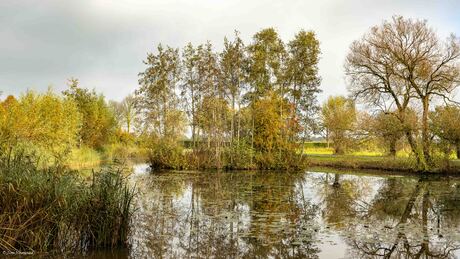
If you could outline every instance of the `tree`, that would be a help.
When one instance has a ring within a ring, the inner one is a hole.
[[[198,64],[200,57],[197,53],[203,46],[201,45],[197,48],[193,47],[192,43],[188,43],[182,52],[182,65],[183,69],[181,89],[181,95],[184,99],[185,103],[185,109],[190,121],[191,126],[192,142],[193,147],[196,147],[197,129],[197,107],[201,99],[200,82],[198,76]]]
[[[147,60],[143,62],[147,67],[144,72],[139,73],[139,80],[140,88],[135,92],[138,99],[140,108],[144,115],[145,128],[151,133],[160,138],[176,138],[183,133],[181,127],[175,127],[179,124],[176,119],[182,118],[179,111],[179,101],[176,92],[177,88],[177,84],[180,78],[180,67],[178,50],[170,47],[163,48],[160,43],[157,48],[157,54],[148,53]]]
[[[115,117],[105,100],[104,95],[98,95],[95,90],[91,91],[85,88],[80,88],[78,79],[70,79],[68,84],[69,88],[62,93],[69,99],[72,100],[76,103],[80,113],[82,114],[82,126],[80,130],[80,144],[99,149],[109,142],[114,133],[116,124]]]
[[[202,100],[199,107],[201,114],[199,126],[207,140],[207,152],[213,156],[212,161],[215,161],[215,167],[220,168],[222,167],[222,151],[225,139],[226,125],[226,121],[228,117],[228,105],[225,99],[225,89],[219,79],[220,72],[218,59],[218,55],[213,51],[211,42],[207,42],[198,52],[199,57],[198,70]],[[206,115],[202,113],[206,110]]]
[[[248,46],[249,62],[249,82],[251,86],[250,94],[254,97],[250,100],[255,100],[259,97],[264,95],[267,92],[273,90],[280,92],[280,96],[284,96],[285,89],[283,89],[281,82],[283,78],[283,62],[286,55],[285,45],[279,37],[277,32],[272,28],[267,28],[256,33],[253,37],[253,43]]]
[[[397,149],[396,148],[397,142],[403,137],[404,133],[403,126],[396,116],[395,113],[391,113],[379,112],[375,117],[371,124],[371,129],[373,134],[381,138],[386,146],[390,156],[395,157]]]
[[[138,101],[138,106],[143,117],[143,131],[147,137],[147,140],[150,151],[150,162],[152,167],[161,168],[168,168],[179,169],[183,165],[182,160],[183,156],[182,147],[180,147],[178,142],[184,136],[185,124],[185,115],[180,109],[180,101],[178,96],[179,90],[178,84],[180,80],[180,64],[179,51],[170,47],[164,48],[160,43],[157,47],[157,53],[147,53],[147,59],[143,62],[147,67],[143,72],[139,73],[139,81],[140,87],[136,92],[136,97]]]
[[[342,96],[335,96],[337,97],[330,96],[327,100],[323,105],[322,110],[322,114],[323,124],[326,130],[328,135],[333,142],[334,150],[335,154],[343,154],[349,146],[350,138],[350,133],[356,120],[356,112],[355,105],[353,101]]]
[[[450,105],[446,106],[440,106],[436,107],[435,111],[430,116],[433,133],[441,139],[452,145],[456,148],[456,153],[457,159],[460,159],[460,108],[457,106]]]
[[[233,41],[229,41],[226,37],[224,40],[224,49],[222,53],[220,53],[220,79],[223,85],[225,93],[229,97],[231,106],[231,112],[232,112],[230,130],[232,143],[236,133],[236,138],[239,142],[240,136],[241,119],[236,110],[236,105],[238,108],[238,112],[241,108],[241,101],[243,85],[247,76],[246,73],[247,59],[245,51],[245,47],[243,42],[239,35],[239,32],[235,31],[235,37]],[[235,119],[237,122],[237,128],[235,131]]]
[[[395,106],[398,113],[398,118],[404,125],[406,111],[412,99],[417,99],[422,108],[421,126],[422,140],[420,153],[418,149],[417,144],[410,129],[405,129],[406,136],[419,165],[423,170],[431,165],[430,144],[430,137],[428,123],[428,117],[431,101],[436,97],[440,97],[446,100],[450,100],[450,95],[460,81],[459,63],[460,53],[460,47],[457,39],[453,35],[443,43],[433,30],[427,26],[426,21],[406,19],[400,16],[394,16],[391,21],[384,21],[382,25],[373,27],[361,40],[355,42],[351,45],[350,52],[346,60],[345,68],[350,84],[350,90],[355,97],[360,98],[366,102],[382,107]]]
[[[270,90],[264,97],[257,100],[253,105],[254,119],[254,147],[259,168],[266,168],[270,169],[292,165],[286,160],[295,158],[295,154],[297,146],[295,142],[290,142],[288,138],[285,137],[286,132],[293,132],[286,128],[289,126],[296,127],[293,125],[286,124],[286,120],[292,115],[288,112],[288,103],[275,92]]]
[[[245,98],[250,104],[254,103],[260,98],[270,91],[278,91],[282,98],[284,95],[285,89],[283,88],[281,83],[283,79],[283,61],[285,60],[286,52],[284,45],[274,28],[267,28],[256,33],[253,37],[253,43],[248,46],[248,83],[249,88],[246,93]],[[251,139],[251,147],[254,148],[254,113],[252,116]]]
[[[300,124],[303,128],[302,133],[302,140],[305,141],[310,132],[316,131],[316,116],[320,108],[317,101],[317,94],[321,92],[319,87],[321,80],[318,74],[318,64],[320,51],[319,42],[316,38],[315,33],[311,31],[307,32],[302,30],[295,35],[295,38],[288,43],[288,55],[283,83],[287,85],[289,95],[289,99],[293,104],[295,112],[295,119],[298,119]]]
[[[112,101],[109,103],[115,116],[117,121],[121,127],[125,129],[128,134],[132,133],[132,130],[133,124],[137,118],[136,99],[133,95],[128,95],[120,102]]]

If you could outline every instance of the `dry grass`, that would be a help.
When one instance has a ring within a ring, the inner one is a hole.
[[[31,158],[20,154],[11,159],[0,158],[0,251],[6,253],[29,252],[37,253],[42,252],[71,252],[80,251],[92,248],[125,246],[127,242],[128,230],[132,209],[131,203],[134,195],[134,190],[128,186],[125,179],[119,171],[113,170],[102,171],[94,174],[90,183],[85,182],[78,176],[78,172],[57,168],[39,169]]]

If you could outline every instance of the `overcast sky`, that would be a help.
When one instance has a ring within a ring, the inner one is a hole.
[[[110,99],[119,100],[137,88],[137,74],[145,68],[142,61],[160,42],[175,47],[182,47],[189,41],[196,44],[210,40],[220,51],[224,36],[232,36],[235,29],[240,31],[245,42],[249,43],[252,35],[262,28],[274,27],[286,43],[301,29],[316,31],[321,44],[320,74],[322,78],[322,89],[321,100],[328,95],[346,94],[343,71],[344,58],[352,41],[360,38],[371,26],[376,25],[396,14],[408,17],[425,19],[443,38],[452,33],[460,36],[460,1],[454,0],[437,1],[411,0],[338,0],[294,1],[240,0],[233,1],[215,0],[200,1],[184,0],[135,0],[107,1],[103,0],[47,1],[0,0],[0,90],[4,95],[21,93],[28,89],[45,90],[51,85],[56,92],[65,89],[67,78],[74,77],[80,79],[81,85],[101,92]]]

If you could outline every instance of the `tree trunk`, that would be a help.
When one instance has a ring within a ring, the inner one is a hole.
[[[429,103],[429,98],[430,97],[426,96],[422,99],[423,106],[422,125],[422,144],[423,154],[426,162],[428,166],[432,166],[432,162],[430,154],[430,145],[429,132],[428,123]]]
[[[192,87],[191,94],[191,106],[192,126],[192,143],[193,151],[195,151],[196,145],[196,132],[195,123],[196,125],[195,118],[195,98],[193,89],[193,85]]]
[[[456,145],[456,153],[457,159],[460,159],[460,143],[459,141]]]
[[[233,149],[234,137],[234,131],[235,125],[234,127],[235,121],[235,96],[232,96],[232,109],[231,126],[231,146]],[[233,152],[230,152],[230,162],[233,166]]]
[[[340,179],[340,175],[336,173],[334,176],[334,181],[332,186],[337,188],[338,187],[340,186],[340,181],[339,183]]]
[[[305,153],[304,148],[305,150],[306,137],[307,133],[307,129],[305,127],[304,134],[302,140],[301,146],[300,151],[301,149],[301,154],[299,158],[299,162],[298,160],[299,164],[302,160],[305,154],[303,153]]]
[[[255,128],[254,113],[254,108],[251,109],[253,109],[252,113],[252,117],[251,134],[251,151],[250,162],[251,166],[253,162],[254,144],[254,132]]]
[[[395,140],[391,140],[389,149],[389,153],[391,157],[396,157],[396,142]]]
[[[337,155],[341,155],[342,154],[342,150],[340,146],[335,146],[334,149],[334,154]]]
[[[162,117],[163,121],[162,120],[163,128],[163,137],[166,137],[167,133],[166,117],[167,115],[166,98],[167,97],[163,96],[163,119]]]
[[[407,126],[405,111],[405,109],[400,108],[402,109],[398,109],[399,114],[398,118],[400,121],[404,126],[404,134],[405,134],[409,144],[411,148],[412,153],[415,155],[417,168],[427,169],[426,168],[426,166],[420,154],[417,149],[417,144],[412,134],[412,130],[411,128]]]
[[[419,168],[421,167],[425,167],[424,162],[422,165],[422,160],[421,156],[417,150],[417,146],[413,137],[412,134],[411,130],[406,129],[405,131],[406,137],[413,153],[415,155],[417,167]]]
[[[235,114],[235,98],[233,95],[232,100],[232,110],[231,127],[231,141],[233,144],[234,136],[234,130],[235,126],[234,128]]]
[[[239,145],[240,137],[240,133],[241,117],[241,102],[239,97],[238,102],[238,106],[239,110],[237,116],[238,116],[238,120],[237,135],[237,139]]]

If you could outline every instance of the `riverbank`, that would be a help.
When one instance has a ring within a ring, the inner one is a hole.
[[[307,155],[307,164],[311,167],[328,167],[332,168],[355,169],[381,170],[388,171],[393,171],[413,173],[421,173],[416,170],[415,162],[409,158],[403,157],[368,156],[344,155],[318,155]],[[450,160],[448,165],[445,161],[442,165],[424,173],[434,173],[438,174],[440,173],[449,174],[460,173],[460,160]],[[441,162],[437,163],[441,165]]]
[[[64,164],[71,169],[76,170],[100,167],[103,163],[104,164],[115,162],[120,163],[124,163],[128,161],[141,162],[147,161],[147,150],[133,145],[114,144],[105,146],[102,150],[97,150],[90,148],[86,147],[76,148],[72,149],[69,156],[67,160]]]

